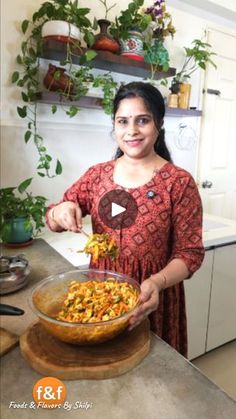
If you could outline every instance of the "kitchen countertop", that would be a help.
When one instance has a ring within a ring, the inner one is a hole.
[[[203,239],[204,245],[207,249],[207,247],[224,245],[228,243],[236,242],[236,221],[229,219],[211,215],[209,214],[204,214],[203,221]]]
[[[35,383],[41,376],[32,369],[23,358],[18,347],[13,349],[1,358],[2,371],[1,376],[1,411],[3,419],[42,417],[48,419],[53,417],[62,418],[67,413],[67,417],[76,418],[80,415],[90,419],[110,418],[117,419],[142,419],[146,417],[150,419],[158,418],[169,419],[228,419],[236,416],[236,403],[225,393],[207,378],[195,367],[172,348],[156,336],[152,334],[150,354],[133,370],[119,377],[105,380],[86,380],[66,381],[68,409],[64,408],[47,410],[41,408],[34,410],[24,405],[20,408],[8,408],[11,401],[18,403],[30,403],[32,399],[32,389]],[[28,306],[27,301],[32,285],[49,274],[72,268],[71,264],[59,254],[42,239],[38,239],[30,246],[21,249],[29,261],[32,268],[27,287],[19,291],[2,297],[0,302],[18,306],[25,309],[25,315],[20,317],[1,316],[1,326],[20,335],[35,318]],[[15,249],[3,249],[3,254],[16,254]]]
[[[87,239],[83,234],[68,232],[58,233],[54,233],[46,229],[42,234],[41,237],[55,249],[71,263],[75,266],[85,266],[89,264],[89,256],[87,256],[83,253],[78,253],[77,250],[82,250],[86,243]],[[207,214],[205,213],[203,221],[203,240],[205,248],[222,245],[233,242],[236,242],[236,221],[231,220]],[[89,216],[84,219],[84,229],[87,233],[91,233],[92,229]]]

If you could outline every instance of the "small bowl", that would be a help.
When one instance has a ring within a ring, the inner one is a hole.
[[[138,303],[138,299],[134,307],[128,312],[112,320],[89,323],[82,323],[68,322],[55,319],[61,309],[68,292],[68,287],[71,281],[81,282],[94,281],[102,282],[111,279],[121,282],[132,284],[140,295],[140,285],[134,280],[125,275],[120,274],[108,271],[104,271],[92,269],[74,270],[50,276],[36,285],[32,291],[29,302],[32,309],[48,332],[64,342],[82,345],[89,345],[104,342],[113,338],[126,329],[129,323],[129,319]]]

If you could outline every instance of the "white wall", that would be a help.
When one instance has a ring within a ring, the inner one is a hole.
[[[36,173],[37,154],[33,144],[29,142],[26,146],[23,139],[25,127],[25,121],[19,118],[16,113],[16,106],[21,105],[19,90],[11,84],[11,74],[17,68],[15,58],[19,52],[22,39],[19,29],[21,21],[26,18],[30,18],[32,14],[42,2],[41,0],[16,0],[13,8],[13,2],[8,0],[1,0],[1,61],[2,65],[1,82],[2,89],[1,98],[1,186],[8,186],[15,185],[26,178],[35,175],[34,180],[32,187],[33,191],[47,196],[50,202],[58,200],[66,188],[83,173],[85,169],[97,162],[108,160],[113,156],[115,148],[111,135],[112,126],[110,118],[100,110],[93,110],[89,109],[83,110],[74,118],[70,119],[61,111],[54,115],[50,114],[50,107],[46,105],[41,105],[39,111],[39,126],[49,152],[55,158],[59,158],[63,166],[63,174],[53,179],[40,178]],[[182,46],[188,46],[195,37],[201,38],[206,27],[212,24],[211,20],[207,20],[169,6],[177,31],[174,41],[170,40],[166,43],[171,56],[171,64],[175,67],[180,67],[181,62]],[[189,128],[198,131],[196,118],[186,118],[182,121],[178,118],[167,118],[166,123],[168,142],[175,141],[176,133],[180,122],[187,123]],[[191,98],[191,105],[199,107],[201,102],[199,73],[193,78],[193,90]],[[104,16],[101,4],[97,1],[80,0],[79,5],[93,8],[93,13],[98,18]],[[187,161],[188,169],[194,173],[194,161],[189,159],[189,152],[187,149],[176,162],[180,165],[183,158]],[[116,9],[112,9],[110,16],[111,20],[128,4],[127,0],[120,0],[117,4]],[[123,75],[123,81],[129,81],[130,77]],[[146,2],[147,5],[153,4],[151,0]]]

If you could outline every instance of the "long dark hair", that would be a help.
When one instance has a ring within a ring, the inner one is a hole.
[[[154,145],[154,149],[157,154],[168,161],[172,161],[170,153],[166,145],[165,140],[165,131],[162,127],[165,113],[165,105],[164,100],[159,90],[149,83],[141,82],[132,82],[127,84],[120,87],[115,96],[113,103],[113,118],[115,118],[116,113],[118,109],[120,102],[124,99],[128,98],[139,97],[143,99],[146,106],[148,110],[152,113],[156,127],[159,133]],[[124,154],[118,146],[116,151],[115,158],[119,158]]]

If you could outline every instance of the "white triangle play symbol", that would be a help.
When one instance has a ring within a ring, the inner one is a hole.
[[[112,215],[111,213],[112,217],[113,217],[127,210],[126,209],[126,208],[123,207],[117,204],[112,202]]]

